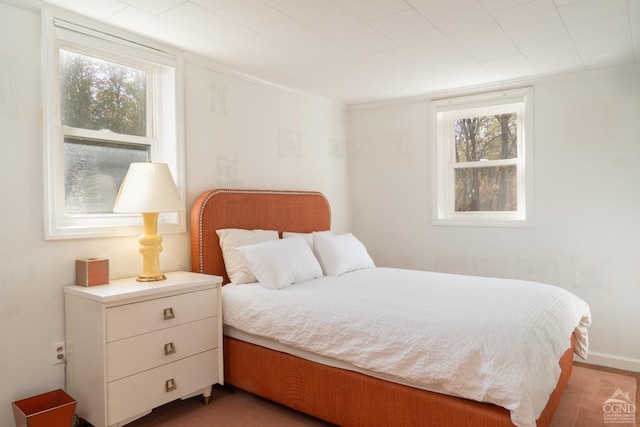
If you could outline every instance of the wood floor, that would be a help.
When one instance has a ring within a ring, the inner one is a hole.
[[[625,370],[596,365],[591,364],[583,362],[574,361],[574,365],[603,371],[617,374],[621,375],[630,376],[636,379],[638,386],[636,390],[636,401],[639,407],[640,405],[640,372],[636,372]]]

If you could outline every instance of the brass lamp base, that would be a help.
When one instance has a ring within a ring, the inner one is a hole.
[[[158,275],[154,276],[147,276],[140,274],[136,279],[136,281],[143,282],[150,282],[166,280],[166,276],[163,274]]]
[[[151,282],[165,280],[166,276],[160,271],[159,255],[162,250],[162,237],[157,234],[157,220],[160,213],[142,213],[143,220],[144,234],[139,237],[140,246],[139,251],[143,257],[143,266],[141,274],[135,279],[140,282]]]

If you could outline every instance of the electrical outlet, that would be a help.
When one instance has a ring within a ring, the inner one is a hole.
[[[53,354],[53,365],[61,364],[66,362],[66,347],[65,342],[58,342],[52,344]]]

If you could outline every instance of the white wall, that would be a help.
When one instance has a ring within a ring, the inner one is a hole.
[[[64,386],[64,367],[52,365],[52,343],[64,340],[63,286],[75,283],[74,263],[76,258],[97,257],[110,258],[110,279],[138,275],[141,264],[136,237],[44,241],[44,211],[40,73],[40,14],[36,11],[23,9],[0,2],[0,104],[0,175],[2,208],[0,214],[0,373],[3,385],[0,389],[0,426],[13,426],[12,401]],[[185,67],[186,152],[187,206],[205,189],[220,187],[317,190],[325,193],[333,207],[333,228],[342,232],[348,228],[345,140],[345,110],[341,105],[325,100],[258,84],[207,69],[199,59],[191,58]],[[190,268],[190,249],[188,232],[164,236],[161,264],[164,271]],[[219,100],[224,93],[224,103]]]
[[[378,265],[403,267],[486,276],[510,277],[547,282],[568,289],[587,301],[592,309],[593,325],[590,329],[591,351],[589,362],[640,371],[640,234],[638,215],[640,207],[640,66],[636,66],[542,79],[533,82],[534,98],[535,227],[514,229],[433,226],[432,144],[431,103],[427,98],[350,107],[347,120],[352,222],[354,233],[364,241]]]
[[[188,197],[192,200],[202,192],[214,186],[237,188],[256,188],[322,191],[332,204],[333,229],[339,230],[347,227],[347,203],[346,182],[347,178],[346,135],[346,110],[344,106],[324,99],[277,89],[217,72],[211,65],[197,58],[187,58],[185,83],[187,128],[186,132]]]

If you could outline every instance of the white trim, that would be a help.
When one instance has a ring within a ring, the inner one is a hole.
[[[139,38],[123,32],[53,7],[42,7],[42,73],[43,121],[45,212],[45,239],[55,239],[97,237],[141,234],[141,216],[116,214],[72,216],[64,213],[64,181],[64,148],[61,142],[66,135],[112,140],[113,133],[62,127],[58,122],[59,113],[58,92],[58,48],[76,49],[80,52],[92,55],[92,49],[98,50],[105,59],[133,65],[138,64],[148,72],[148,117],[147,124],[159,132],[143,137],[117,135],[117,140],[136,144],[153,145],[151,160],[168,163],[181,196],[185,199],[183,76],[181,67],[183,63],[181,52]],[[184,232],[186,228],[186,212],[160,214],[158,229],[161,233]],[[163,121],[160,112],[175,119]],[[70,21],[77,19],[77,24]],[[162,137],[170,134],[170,138]]]
[[[433,100],[434,107],[443,112],[447,111],[464,109],[465,108],[478,108],[495,106],[499,108],[504,105],[512,103],[515,104],[520,104],[525,96],[531,92],[532,87],[509,89],[486,93],[482,93],[450,98],[438,99]]]
[[[170,53],[138,43],[129,42],[121,37],[115,37],[101,31],[95,31],[83,25],[75,25],[66,20],[62,20],[54,17],[54,35],[57,42],[61,44],[95,49],[99,49],[104,52],[108,52],[116,58],[124,56],[129,58],[129,60],[140,60],[140,63],[154,63],[160,65],[171,67],[176,67],[175,54]]]
[[[432,147],[433,169],[432,176],[434,200],[433,225],[501,227],[533,227],[533,140],[532,129],[533,115],[532,101],[533,91],[531,87],[527,87],[482,94],[477,94],[461,97],[434,100],[431,104],[432,132]],[[517,143],[518,159],[494,160],[483,162],[472,162],[455,165],[452,161],[454,145],[451,141],[450,124],[452,118],[464,116],[467,110],[473,115],[494,113],[507,109],[517,111],[519,124]],[[466,168],[511,165],[517,165],[517,202],[518,210],[511,212],[454,212],[452,179],[455,169]]]
[[[587,360],[584,360],[578,357],[574,357],[574,360],[582,362],[596,365],[637,372],[640,372],[640,359],[627,357],[606,353],[589,351]]]
[[[131,48],[135,47],[140,50],[138,55],[155,55],[156,61],[164,65],[175,66],[171,62],[173,56],[182,56],[182,50],[165,43],[159,42],[107,24],[50,4],[45,4],[42,8],[43,12],[46,11],[54,21],[54,25],[61,30],[67,30],[67,36],[71,37],[71,32],[82,34],[93,37],[97,40],[106,40],[117,43],[126,48]],[[59,35],[64,39],[65,33]],[[169,62],[164,64],[163,59]],[[155,59],[147,59],[153,62]]]

